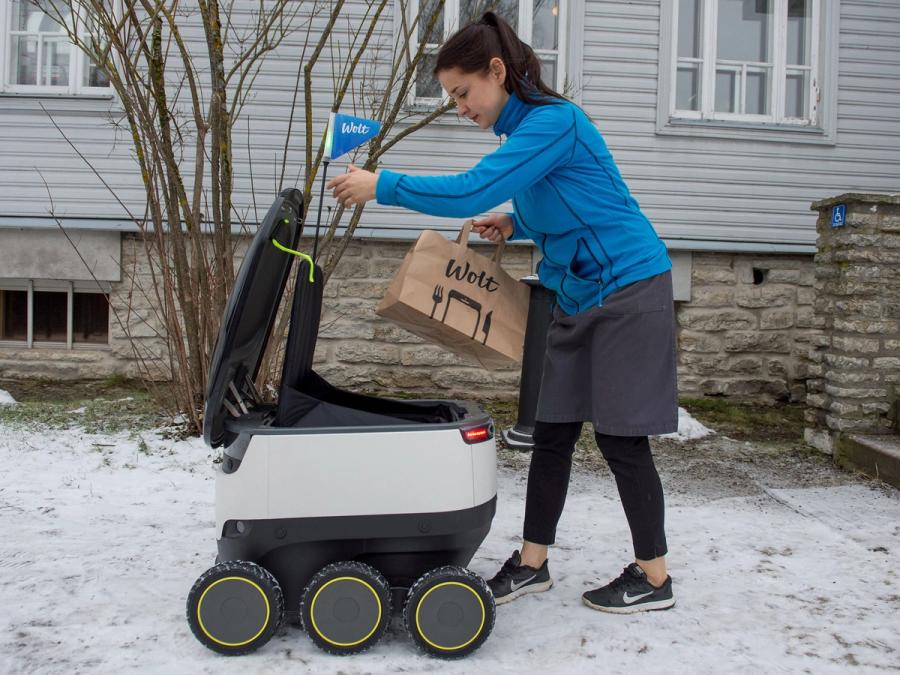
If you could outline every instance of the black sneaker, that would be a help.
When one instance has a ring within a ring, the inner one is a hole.
[[[512,555],[506,562],[495,576],[487,582],[494,596],[496,604],[506,603],[526,594],[546,591],[554,584],[550,578],[547,559],[539,568],[522,565],[519,551],[514,551]]]
[[[619,577],[603,587],[586,592],[582,596],[585,604],[594,609],[607,612],[625,614],[654,610],[663,610],[671,607],[676,603],[672,592],[672,578],[668,576],[662,586],[658,588],[652,585],[639,565],[634,562],[626,567]]]

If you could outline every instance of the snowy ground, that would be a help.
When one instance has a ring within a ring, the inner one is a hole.
[[[476,654],[461,662],[436,661],[418,654],[396,623],[383,641],[364,654],[342,659],[319,652],[297,627],[287,626],[257,654],[231,659],[209,652],[192,637],[184,617],[185,593],[214,558],[212,454],[199,440],[173,442],[154,433],[90,435],[80,431],[0,426],[0,590],[0,672],[199,673],[296,672],[585,673],[776,673],[780,672],[851,673],[900,671],[900,497],[896,491],[836,471],[814,458],[773,459],[762,449],[713,436],[683,444],[668,439],[655,444],[667,492],[671,571],[678,603],[671,611],[625,617],[598,613],[583,606],[579,596],[586,589],[617,575],[629,560],[628,533],[610,474],[589,461],[579,461],[551,563],[555,588],[499,608],[494,634]],[[479,574],[490,576],[516,545],[523,508],[526,456],[506,452],[500,457],[498,511],[490,534],[470,566]]]

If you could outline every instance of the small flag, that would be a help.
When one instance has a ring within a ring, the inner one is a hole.
[[[326,161],[331,161],[354,149],[377,135],[380,131],[381,123],[376,121],[351,116],[338,113],[331,113],[326,133],[325,154]]]

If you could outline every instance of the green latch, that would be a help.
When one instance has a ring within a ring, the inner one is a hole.
[[[272,240],[273,245],[278,249],[282,251],[296,256],[301,258],[309,263],[309,279],[310,283],[314,283],[314,267],[315,267],[313,259],[307,254],[294,250],[284,246],[274,238]]]

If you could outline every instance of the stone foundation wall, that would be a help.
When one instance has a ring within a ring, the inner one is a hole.
[[[476,362],[448,353],[377,317],[375,311],[389,283],[410,246],[410,242],[367,242],[350,244],[324,290],[323,309],[315,358],[316,370],[337,386],[351,386],[370,390],[403,391],[411,393],[445,392],[450,395],[469,395],[476,388],[487,396],[510,397],[518,392],[519,366],[486,373]],[[115,288],[111,301],[118,317],[111,317],[109,354],[124,365],[122,372],[132,378],[148,365],[153,373],[165,374],[168,368],[164,341],[158,334],[152,279],[139,240],[126,236],[123,246],[124,282]],[[532,247],[508,246],[503,257],[504,268],[516,277],[530,274],[534,265]],[[302,239],[298,250],[312,251],[312,239]],[[493,246],[474,244],[475,249],[492,255]],[[238,267],[246,246],[239,246],[235,263]],[[140,365],[137,353],[145,363]]]
[[[102,379],[126,371],[129,366],[127,361],[115,357],[109,349],[86,348],[66,349],[38,346],[33,348],[1,346],[0,351],[0,379],[15,379],[38,378],[59,380]]]
[[[518,365],[495,371],[486,371],[476,362],[447,352],[376,316],[375,311],[409,247],[409,242],[367,242],[352,244],[344,255],[334,275],[326,286],[316,359],[316,370],[334,384],[413,393],[445,392],[449,395],[497,397],[511,398],[517,395],[520,369]],[[503,266],[515,279],[531,274],[535,263],[533,247],[508,245],[503,256]],[[472,245],[477,250],[491,255],[493,246]]]
[[[769,255],[734,253],[693,253],[691,302],[678,303],[677,313],[679,356],[679,392],[685,396],[726,396],[770,402],[776,400],[802,401],[805,396],[806,365],[804,358],[821,322],[813,315],[814,269],[812,255]]]
[[[813,314],[813,256],[693,253],[691,302],[677,302],[680,392],[686,396],[720,395],[761,401],[802,400],[805,394],[806,364],[801,357],[807,353],[819,321]],[[427,343],[375,315],[375,310],[409,246],[409,242],[365,241],[352,243],[326,287],[315,368],[334,384],[362,389],[471,396],[516,397],[519,384],[519,366],[493,372]],[[164,343],[157,333],[151,278],[138,241],[132,237],[123,238],[123,282],[115,286],[111,299],[117,315],[111,316],[109,348],[91,351],[0,349],[0,372],[9,377],[40,376],[55,378],[102,377],[115,373],[136,376],[140,370],[135,350],[165,373]],[[504,258],[504,267],[516,278],[531,274],[539,256],[531,246],[508,246]],[[312,242],[302,241],[300,250],[311,250]],[[487,254],[492,247],[475,245]]]

